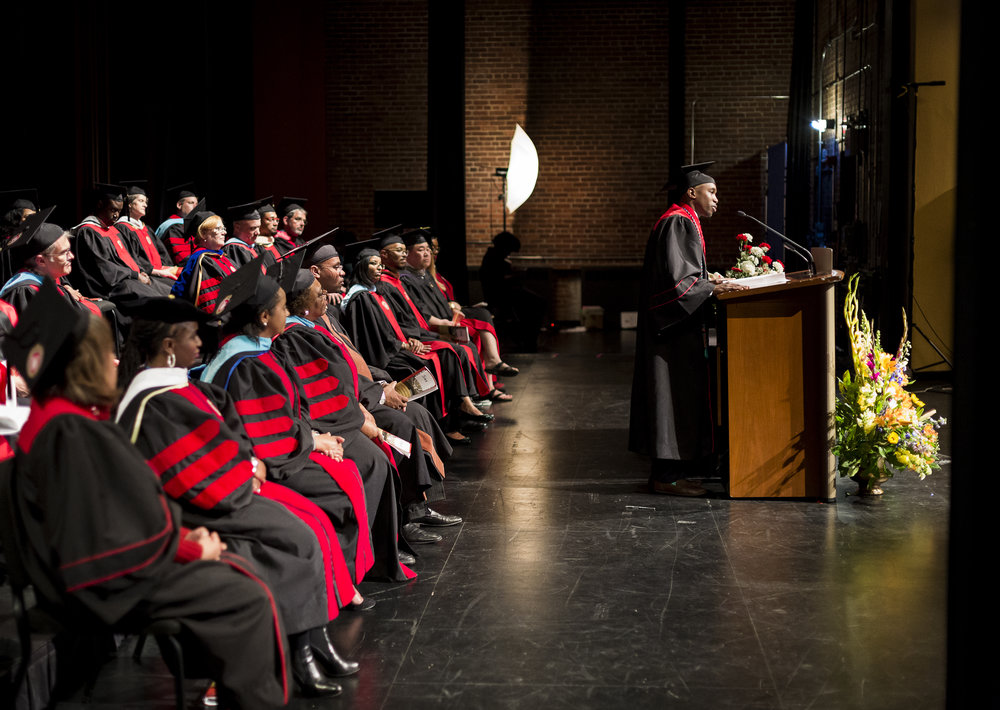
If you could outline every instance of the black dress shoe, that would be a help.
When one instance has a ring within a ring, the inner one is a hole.
[[[488,427],[487,423],[470,421],[461,422],[459,429],[460,433],[468,435],[469,434],[480,433]]]
[[[483,413],[476,415],[469,414],[465,412],[461,412],[461,416],[464,421],[470,422],[487,424],[494,421],[495,417],[493,414]]]
[[[408,552],[402,551],[398,551],[397,556],[399,562],[404,565],[411,566],[416,563],[416,557]]]
[[[472,440],[469,436],[465,436],[463,432],[457,432],[463,435],[461,438],[453,438],[449,436],[447,437],[449,444],[454,447],[457,446],[469,446],[472,444]]]
[[[439,542],[443,539],[441,535],[421,528],[414,520],[403,525],[402,530],[403,537],[409,544],[429,544]]]
[[[329,677],[343,677],[352,675],[358,672],[360,667],[359,663],[346,660],[339,656],[329,637],[326,626],[310,630],[310,641],[314,657],[318,661]]]
[[[438,527],[446,527],[456,525],[462,523],[463,519],[459,516],[455,515],[447,515],[439,513],[425,506],[423,514],[417,517],[411,517],[408,524],[417,524],[425,526]]]
[[[351,602],[343,607],[344,611],[361,612],[371,611],[376,605],[376,601],[370,597],[366,597],[359,603],[355,603]]]
[[[328,696],[339,695],[342,691],[341,685],[325,676],[318,666],[310,645],[304,647],[296,648],[293,654],[292,667],[293,675],[304,696]]]

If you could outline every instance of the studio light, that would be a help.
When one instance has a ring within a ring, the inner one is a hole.
[[[509,161],[506,178],[506,208],[511,214],[528,199],[532,193],[536,183],[539,165],[537,152],[533,143],[521,126],[516,124],[514,135],[511,141]]]

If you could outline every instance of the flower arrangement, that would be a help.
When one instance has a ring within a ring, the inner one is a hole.
[[[909,380],[906,373],[910,348],[905,310],[903,314],[903,335],[895,355],[891,356],[881,349],[880,336],[859,306],[857,294],[859,277],[856,273],[849,280],[844,312],[850,335],[854,377],[847,371],[838,382],[839,396],[835,407],[836,441],[833,451],[837,456],[840,476],[855,476],[864,492],[882,492],[872,486],[892,475],[892,466],[915,471],[922,479],[938,467],[939,445],[937,428],[947,421],[943,418],[934,418],[935,410],[925,411],[923,402],[915,395],[906,391]]]
[[[736,236],[739,242],[739,252],[736,265],[726,271],[725,278],[745,278],[780,273],[784,273],[784,264],[779,260],[773,259],[766,254],[771,248],[768,243],[764,242],[754,246],[752,234],[743,233]]]

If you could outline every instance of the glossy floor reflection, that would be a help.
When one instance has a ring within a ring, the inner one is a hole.
[[[403,587],[366,583],[361,590],[379,601],[373,612],[339,618],[334,635],[340,649],[363,664],[360,675],[346,681],[343,697],[321,701],[297,699],[293,707],[376,708],[811,708],[940,708],[944,706],[945,599],[949,466],[923,481],[906,474],[889,481],[882,499],[847,497],[854,484],[839,482],[837,504],[656,497],[645,493],[646,461],[625,451],[632,358],[630,334],[566,334],[550,342],[547,353],[510,358],[523,374],[506,382],[516,401],[495,407],[496,424],[450,461],[446,501],[434,507],[466,517],[463,525],[443,530],[444,542],[419,548],[418,579]],[[930,390],[922,399],[947,414],[950,396]],[[134,676],[125,663],[120,682]]]

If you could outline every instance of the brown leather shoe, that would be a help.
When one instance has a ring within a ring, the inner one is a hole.
[[[650,481],[650,492],[658,494],[692,497],[701,496],[707,494],[707,490],[697,483],[683,479],[672,482],[663,482],[654,479]]]

